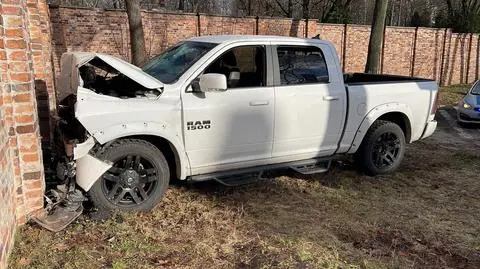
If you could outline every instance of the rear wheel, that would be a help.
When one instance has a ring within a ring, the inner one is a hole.
[[[405,136],[401,128],[396,124],[392,122],[379,120],[374,123],[370,128],[363,141],[356,155],[358,161],[364,171],[371,175],[383,174],[395,171],[399,166],[403,160],[406,146]]]
[[[96,207],[100,210],[126,210],[149,211],[161,200],[168,187],[170,175],[168,163],[160,150],[150,143],[142,140],[130,139],[126,139],[113,143],[98,156],[101,159],[111,161],[114,165],[99,178],[89,191],[90,198]]]

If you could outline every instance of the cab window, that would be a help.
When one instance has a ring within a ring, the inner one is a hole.
[[[277,46],[277,51],[280,73],[280,85],[294,85],[314,83],[324,83],[329,81],[329,78],[327,66],[324,56],[320,48],[312,46],[307,47],[301,46]]]
[[[227,79],[228,88],[258,87],[262,87],[266,85],[266,61],[265,46],[242,46],[231,49],[223,54],[206,68],[205,73],[217,73],[224,74]]]

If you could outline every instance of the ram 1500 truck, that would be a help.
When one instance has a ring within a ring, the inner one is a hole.
[[[258,180],[264,170],[279,168],[290,168],[305,174],[324,172],[328,169],[332,158],[341,154],[355,154],[357,160],[366,172],[373,175],[391,172],[398,168],[404,156],[406,144],[428,137],[434,132],[437,123],[434,119],[438,88],[433,80],[397,76],[362,74],[343,74],[335,48],[331,43],[323,40],[267,36],[203,36],[189,39],[174,46],[139,67],[105,54],[84,52],[63,54],[59,83],[59,122],[57,131],[58,145],[64,153],[57,170],[59,177],[64,177],[67,186],[62,189],[71,194],[77,184],[98,208],[108,210],[149,210],[160,201],[172,179],[197,181],[213,179],[227,185],[236,185]],[[63,194],[59,197],[77,197]]]

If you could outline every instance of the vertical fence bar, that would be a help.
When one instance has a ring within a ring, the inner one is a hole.
[[[383,34],[382,46],[381,57],[381,64],[380,73],[383,74],[384,68],[384,62],[385,50],[385,46],[386,40],[385,42],[386,35],[386,31],[387,27],[385,23]]]
[[[200,36],[201,36],[201,24],[200,17],[200,13],[197,12],[196,17],[197,15],[197,30],[198,28],[197,35]]]
[[[415,28],[414,40],[413,49],[413,53],[411,65],[411,71],[410,76],[413,77],[414,75],[415,64],[416,58],[416,54],[417,42],[419,26]]]
[[[347,38],[348,24],[345,24],[344,27],[343,36],[343,40],[342,57],[342,69],[344,73],[346,69],[346,61],[347,43]]]
[[[475,60],[475,80],[478,80],[478,72],[479,64],[478,60],[479,62],[480,46],[480,35],[478,35],[477,38],[477,56]]]
[[[305,29],[304,33],[305,31],[304,36],[306,38],[308,38],[308,27],[309,21],[307,17],[305,20]]]
[[[469,79],[470,65],[471,55],[472,45],[473,33],[470,33],[469,48],[468,46],[467,63],[466,78],[465,82],[466,84],[469,83]]]
[[[255,34],[258,35],[259,33],[259,16],[256,16],[255,19]]]
[[[445,61],[446,43],[447,36],[448,30],[448,28],[445,28],[444,35],[443,43],[442,54],[441,64],[440,77],[440,86],[443,86],[444,70]]]

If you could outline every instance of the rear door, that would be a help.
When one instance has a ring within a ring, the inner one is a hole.
[[[275,118],[274,143],[272,157],[282,157],[289,156],[293,159],[301,159],[332,155],[336,150],[344,124],[346,111],[346,91],[344,87],[343,79],[338,70],[338,59],[333,56],[330,47],[318,44],[310,45],[279,44],[273,47],[274,63],[276,70],[274,78],[275,84]]]

